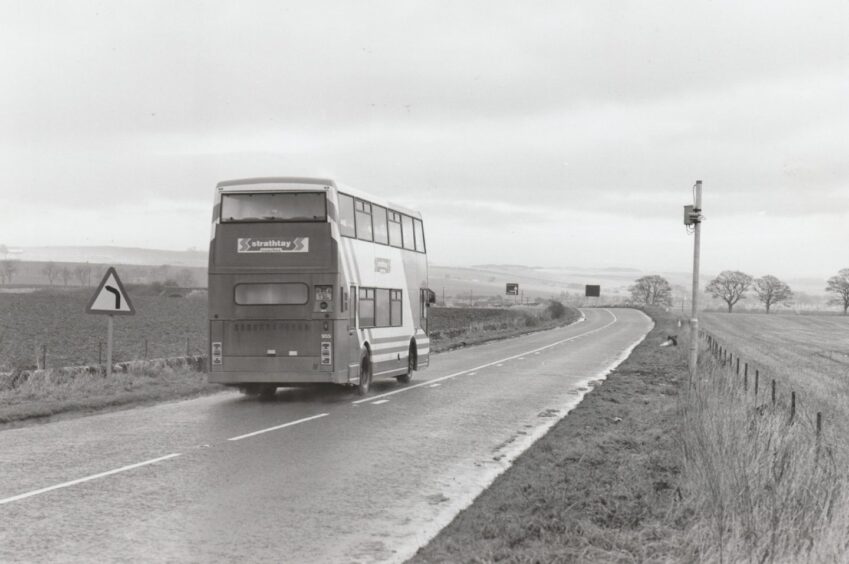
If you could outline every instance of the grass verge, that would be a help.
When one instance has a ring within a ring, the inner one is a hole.
[[[425,548],[414,557],[413,562],[599,562],[665,561],[675,555],[685,534],[686,514],[680,510],[680,492],[677,488],[682,466],[677,441],[679,415],[678,396],[680,376],[687,369],[682,347],[657,347],[675,325],[672,318],[659,314],[654,329],[623,364],[584,397],[583,401],[524,454]]]
[[[16,386],[0,388],[0,427],[12,427],[35,422],[47,422],[58,416],[77,416],[119,408],[123,408],[169,400],[189,398],[221,391],[223,386],[208,383],[206,375],[187,366],[173,367],[159,367],[133,368],[125,372],[114,372],[110,380],[101,372],[67,375],[57,371],[38,371]]]

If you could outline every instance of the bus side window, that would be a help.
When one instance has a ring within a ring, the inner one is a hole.
[[[340,301],[339,299],[340,306],[340,312],[345,312],[347,309],[347,300],[348,298],[346,292],[346,288],[342,285],[340,285]]]

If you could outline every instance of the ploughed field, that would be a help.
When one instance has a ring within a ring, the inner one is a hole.
[[[741,361],[750,363],[750,370],[760,370],[764,390],[773,377],[779,388],[795,390],[802,406],[809,412],[822,411],[829,421],[849,427],[849,423],[845,423],[849,414],[849,316],[734,313],[704,313],[704,328],[725,345],[735,358],[739,355]]]
[[[48,368],[95,364],[105,357],[106,316],[85,314],[85,310],[93,290],[88,288],[80,290],[46,290],[15,294],[0,293],[0,373],[16,369],[35,368],[46,346],[46,362]],[[115,362],[143,359],[205,354],[207,343],[207,302],[205,293],[179,297],[152,294],[150,290],[129,288],[129,292],[136,310],[136,316],[115,317],[113,358]],[[543,308],[482,309],[434,307],[430,309],[433,344],[448,346],[478,340],[484,335],[508,333],[540,326],[547,321]],[[567,310],[567,318],[560,322],[575,320],[578,314],[573,310]]]

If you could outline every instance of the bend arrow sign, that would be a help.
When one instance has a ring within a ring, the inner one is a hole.
[[[127,315],[133,315],[135,310],[114,268],[110,267],[105,274],[87,307],[86,312],[94,314]]]

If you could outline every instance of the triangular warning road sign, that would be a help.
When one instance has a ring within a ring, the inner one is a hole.
[[[133,315],[135,310],[114,268],[110,267],[107,271],[94,294],[86,310],[87,313],[98,314],[123,315]]]

